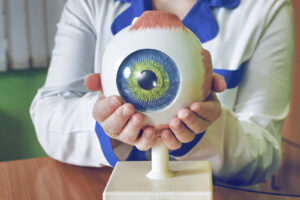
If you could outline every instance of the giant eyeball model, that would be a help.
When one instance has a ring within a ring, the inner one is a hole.
[[[211,89],[212,70],[210,62],[210,58],[207,51],[203,49],[199,40],[188,28],[186,28],[178,17],[170,13],[162,11],[145,11],[141,17],[134,21],[132,25],[124,29],[114,36],[103,52],[101,67],[101,71],[103,91],[105,96],[118,95],[126,102],[133,104],[137,111],[143,113],[146,117],[147,123],[153,125],[160,125],[167,124],[172,117],[177,115],[177,113],[181,108],[188,107],[192,102],[205,100],[209,94]]]

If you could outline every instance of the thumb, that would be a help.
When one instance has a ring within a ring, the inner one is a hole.
[[[103,91],[101,83],[101,75],[98,73],[92,73],[94,74],[90,74],[85,77],[84,83],[87,89],[89,89],[91,91]]]
[[[221,92],[225,91],[225,90],[227,87],[227,85],[224,77],[218,74],[214,73],[213,72],[212,88],[213,91],[218,93]]]

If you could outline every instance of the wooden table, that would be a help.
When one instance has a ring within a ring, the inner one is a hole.
[[[102,199],[102,193],[113,169],[107,167],[103,168],[95,168],[79,167],[61,163],[50,158],[39,158],[37,159],[20,160],[18,161],[0,162],[0,199],[7,200],[13,199],[44,200],[52,199],[56,200],[67,199],[84,199],[91,200],[95,199],[99,200]],[[214,186],[214,200],[291,200],[300,199],[299,197],[292,197],[264,194],[221,187],[219,186]]]

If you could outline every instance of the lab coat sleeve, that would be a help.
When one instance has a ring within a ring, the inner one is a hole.
[[[230,184],[241,185],[255,184],[268,178],[280,167],[281,157],[281,129],[283,121],[287,115],[289,110],[289,100],[291,79],[294,47],[294,23],[292,7],[290,3],[285,3],[282,7],[274,12],[275,14],[269,19],[262,37],[251,58],[247,63],[242,81],[239,87],[235,106],[233,111],[222,104],[222,110],[221,117],[210,126],[201,140],[195,145],[193,149],[183,156],[175,157],[179,160],[197,160],[202,159],[211,161],[214,175],[216,179]]]
[[[55,40],[55,47],[52,54],[52,59],[45,84],[37,93],[32,103],[30,110],[31,117],[34,124],[39,142],[47,154],[51,157],[57,160],[68,163],[83,166],[91,166],[98,167],[109,164],[104,156],[95,132],[95,126],[96,122],[92,116],[92,110],[98,95],[98,92],[89,92],[85,87],[83,83],[85,76],[94,72],[94,61],[96,38],[96,33],[94,21],[95,7],[91,1],[69,0],[65,6],[60,22],[58,25],[58,31]],[[132,147],[125,144],[121,144],[114,149],[120,159],[125,159]]]

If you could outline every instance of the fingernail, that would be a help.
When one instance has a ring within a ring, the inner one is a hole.
[[[113,97],[112,99],[111,97],[110,104],[112,106],[117,106],[121,104],[121,103],[117,97]]]
[[[224,80],[226,79],[222,76],[218,74],[216,74],[216,77],[220,79]]]
[[[133,114],[133,111],[130,109],[126,107],[128,106],[125,106],[122,111],[122,114],[125,116],[129,116]]]
[[[182,119],[188,116],[189,113],[188,112],[184,110],[185,111],[180,111],[179,110],[178,117]]]
[[[180,121],[176,119],[171,122],[172,127],[176,129],[179,128]]]
[[[154,135],[152,131],[147,131],[143,134],[145,134],[145,138],[147,139],[151,139],[153,136]]]
[[[165,140],[169,140],[170,139],[170,135],[168,134],[161,134],[161,137]]]
[[[192,104],[191,106],[191,110],[196,111],[196,112],[199,111],[200,107],[200,105],[198,104]]]
[[[168,138],[166,136],[162,134],[161,136],[163,140],[168,140]]]
[[[139,120],[138,117],[135,116],[134,118],[133,116],[132,123],[134,126],[138,126],[141,122],[140,118]]]

